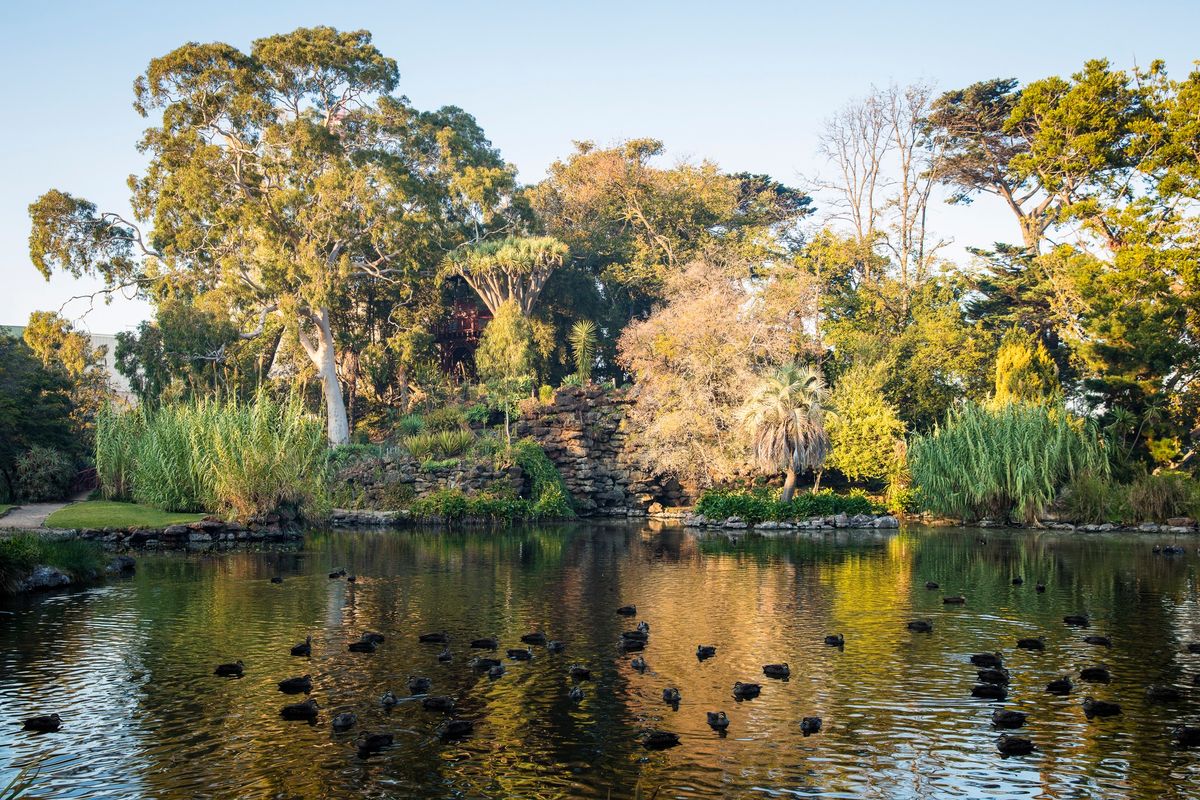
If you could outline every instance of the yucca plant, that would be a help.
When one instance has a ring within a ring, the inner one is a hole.
[[[436,442],[437,434],[433,433],[420,433],[402,438],[402,443],[405,449],[415,458],[419,461],[424,461],[432,457],[435,451],[437,446]]]
[[[590,382],[592,369],[595,358],[597,339],[597,329],[595,324],[589,320],[582,320],[574,323],[568,337],[571,345],[577,374],[582,383]]]
[[[466,453],[470,448],[474,439],[473,433],[469,430],[445,430],[434,434],[434,442],[435,450],[442,458],[456,457]]]
[[[425,429],[425,420],[420,414],[407,414],[400,418],[397,424],[397,432],[403,436],[409,436],[417,434],[421,432]]]
[[[1033,523],[1054,499],[1058,490],[1081,472],[1107,478],[1108,463],[1093,424],[1073,417],[1060,406],[1013,404],[990,410],[971,403],[949,413],[945,423],[926,436],[917,436],[909,448],[911,473],[926,506],[934,512],[960,518],[1009,517]]]

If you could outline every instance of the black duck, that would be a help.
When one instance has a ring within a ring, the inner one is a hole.
[[[1094,717],[1108,717],[1121,714],[1121,706],[1118,704],[1094,699],[1090,696],[1084,698],[1081,705],[1087,718],[1090,719]]]
[[[347,572],[344,568],[342,568],[332,571],[328,575],[329,579],[337,579],[346,576]]]
[[[1037,637],[1038,638],[1031,637],[1029,638],[1020,638],[1017,642],[1017,647],[1021,649],[1034,650],[1040,651],[1045,649],[1045,643],[1043,638]]]
[[[646,646],[646,641],[641,639],[631,639],[621,638],[618,643],[621,650],[625,652],[639,652],[644,650]]]
[[[928,590],[935,590],[940,588],[940,586],[937,582],[930,580],[925,583],[925,588]]]
[[[626,605],[617,609],[616,613],[620,615],[629,617],[636,616],[637,612],[637,609],[635,605]]]
[[[1090,623],[1089,619],[1086,615],[1078,614],[1073,615],[1067,615],[1063,617],[1064,623],[1070,626],[1081,627],[1089,627]]]
[[[472,720],[460,719],[451,719],[443,723],[438,729],[438,734],[441,739],[446,740],[459,739],[470,735],[474,729],[474,723]]]
[[[1159,685],[1152,685],[1147,687],[1146,692],[1147,699],[1153,702],[1173,702],[1181,699],[1181,694],[1178,689],[1171,686]]]
[[[471,648],[478,649],[484,649],[493,651],[498,649],[498,641],[496,638],[487,637],[483,638],[473,639],[470,644]]]
[[[1019,586],[1023,585],[1024,581],[1022,577],[1018,576],[1012,579],[1011,583],[1015,586]]]
[[[333,730],[340,732],[346,731],[352,728],[357,722],[357,715],[353,712],[345,712],[337,714],[333,719],[331,723]]]
[[[453,657],[451,652],[448,647],[438,653],[437,660],[440,662],[444,663],[452,661]]]
[[[970,656],[970,662],[974,665],[980,667],[985,667],[998,668],[1002,667],[1003,662],[1001,654],[998,651],[993,653],[984,653],[974,654]]]
[[[487,670],[487,675],[489,679],[495,680],[500,678],[506,673],[506,668],[501,664],[492,667]]]
[[[991,719],[994,726],[1000,728],[1018,728],[1023,726],[1027,718],[1027,714],[1022,712],[1003,709],[995,709],[992,714]]]
[[[738,681],[733,686],[732,691],[734,698],[739,700],[752,699],[758,697],[761,691],[761,685],[756,683],[745,683]]]
[[[360,639],[364,641],[369,641],[377,645],[383,644],[385,640],[384,635],[377,632],[367,631],[361,635]]]
[[[724,711],[715,712],[709,711],[707,714],[707,724],[711,727],[717,730],[723,731],[727,729],[729,725],[729,719]]]
[[[288,694],[309,693],[312,689],[311,675],[307,675],[289,678],[279,682],[278,687],[281,692]]]
[[[1048,683],[1045,691],[1052,694],[1059,695],[1068,695],[1073,689],[1073,683],[1068,677],[1064,676]]]
[[[543,646],[547,644],[548,639],[545,633],[541,632],[532,632],[521,636],[521,641],[526,644]]]
[[[1080,670],[1080,678],[1085,681],[1107,683],[1111,680],[1111,675],[1109,669],[1105,666],[1100,666],[1086,667]]]
[[[801,720],[800,727],[802,734],[806,737],[817,733],[822,729],[822,719],[819,717],[805,717]]]
[[[1181,725],[1175,728],[1172,733],[1174,742],[1176,746],[1185,748],[1190,747],[1200,746],[1200,727],[1194,726]]]
[[[1034,745],[1030,739],[1005,734],[1000,736],[997,742],[997,750],[1004,755],[1028,755],[1035,749]]]
[[[422,701],[422,706],[424,710],[441,712],[445,713],[453,711],[455,704],[453,698],[446,696],[438,696],[432,695],[425,697]]]
[[[419,642],[426,643],[440,643],[444,644],[449,642],[449,637],[447,633],[443,632],[430,632],[428,633],[420,634],[418,637]]]
[[[396,706],[401,702],[398,696],[396,696],[392,691],[387,691],[381,696],[380,701],[381,705],[387,710]]]
[[[988,683],[1002,685],[1007,685],[1010,680],[1010,675],[1007,669],[1001,667],[999,668],[984,668],[977,671],[978,680],[982,683]]]
[[[348,649],[350,652],[365,653],[375,653],[378,647],[373,641],[367,640],[359,640],[348,644]]]
[[[767,677],[779,679],[787,679],[790,675],[790,670],[789,666],[786,662],[777,664],[767,664],[762,667],[763,672]]]
[[[358,757],[365,758],[380,752],[393,744],[394,738],[392,734],[375,733],[371,734],[365,734],[356,741]]]
[[[973,697],[985,699],[1004,700],[1007,696],[1007,690],[1003,685],[986,683],[976,684],[972,689],[971,694]]]
[[[311,698],[302,702],[286,705],[281,708],[280,714],[283,719],[290,720],[301,720],[312,721],[316,720],[319,712],[317,701]]]
[[[508,658],[518,661],[527,661],[532,659],[533,655],[531,649],[526,648],[524,649],[508,649],[506,652]]]
[[[39,732],[55,732],[60,729],[62,722],[60,715],[56,713],[46,715],[39,715],[27,718],[22,721],[23,730]]]
[[[630,663],[632,668],[640,672],[645,672],[648,667],[648,665],[644,658],[639,656],[633,658]]]
[[[311,656],[311,646],[312,638],[311,636],[307,636],[305,641],[297,644],[292,647],[290,651],[291,655],[296,656]]]
[[[551,640],[546,643],[546,648],[549,653],[556,654],[564,652],[565,648],[565,643],[557,640]]]
[[[652,730],[644,734],[640,742],[644,748],[652,750],[659,750],[674,747],[680,743],[680,737],[676,734],[670,732],[659,730]]]
[[[1083,641],[1088,644],[1107,647],[1111,647],[1112,643],[1110,637],[1097,635],[1084,636]]]
[[[407,685],[409,691],[411,695],[416,695],[428,693],[432,685],[431,679],[423,676],[410,676]]]
[[[498,659],[486,657],[479,657],[471,660],[470,665],[478,669],[490,669],[497,666],[500,666],[502,662]]]
[[[214,670],[215,675],[226,677],[242,677],[244,670],[244,666],[243,661],[239,659],[236,662],[220,664]]]
[[[704,660],[715,656],[717,649],[715,645],[697,645],[696,655],[699,660]]]
[[[907,623],[908,630],[915,632],[928,633],[932,632],[933,628],[932,622],[925,620],[915,620]]]
[[[1191,642],[1186,645],[1186,649],[1188,653],[1195,654],[1200,654],[1200,642]]]
[[[843,634],[825,635],[824,642],[827,646],[839,647],[843,647],[845,642]]]
[[[568,693],[568,698],[573,702],[581,702],[584,698],[584,691],[581,686],[576,685],[571,688]]]
[[[568,673],[571,678],[576,681],[591,681],[591,676],[590,669],[581,665],[573,665],[568,668]]]
[[[1038,593],[1045,593],[1047,587],[1042,583],[1037,583],[1034,590]]]
[[[280,576],[274,576],[269,580],[273,584],[280,584],[283,582],[283,578]]]
[[[956,596],[949,596],[943,597],[943,604],[952,605],[957,605],[966,604],[966,596],[958,595]]]
[[[662,696],[664,702],[670,705],[678,705],[681,699],[681,695],[678,689],[673,687],[670,687],[663,690]]]
[[[648,641],[648,633],[640,630],[629,630],[621,633],[621,637],[623,640],[644,642]]]

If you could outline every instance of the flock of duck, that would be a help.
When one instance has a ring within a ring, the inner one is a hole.
[[[424,676],[410,676],[406,686],[414,702],[418,697],[424,710],[444,715],[435,732],[444,741],[460,739],[473,733],[475,721],[455,716],[455,698],[433,693],[433,680]],[[978,679],[971,692],[973,697],[1001,702],[1007,698],[1011,675],[1000,652],[972,654],[969,659]],[[642,654],[649,642],[650,626],[645,621],[619,635],[618,650],[632,655],[630,667],[643,674],[649,667]],[[522,647],[505,648],[508,661],[526,662],[534,658],[534,646],[556,655],[565,651],[566,645],[537,631],[520,636]],[[312,697],[280,707],[281,718],[316,724],[321,708]],[[393,735],[385,732],[363,732],[355,741],[359,756],[365,758],[393,745]],[[1031,739],[1006,732],[996,740],[996,747],[1002,755],[1028,755],[1037,748]],[[1122,714],[1121,704],[1084,696],[1080,706],[1087,719],[1110,717]],[[666,729],[649,729],[640,736],[640,743],[647,749],[666,749],[680,744],[680,736]],[[1012,709],[996,708],[990,717],[994,728],[1007,731],[1024,727],[1029,714]],[[584,684],[592,679],[590,667],[573,663],[565,669],[573,684],[567,695],[576,704],[585,698]],[[494,681],[503,677],[507,669],[504,661],[490,654],[471,658],[470,665]],[[384,635],[370,630],[346,645],[349,652],[373,653],[386,642]],[[445,631],[419,634],[419,643],[442,646],[436,657],[439,662],[451,662],[450,637]],[[45,732],[57,731],[63,723],[58,713],[31,717],[22,721],[26,730]],[[278,689],[287,695],[308,694],[314,689],[310,674],[279,680]],[[1174,742],[1181,747],[1200,746],[1200,726],[1183,725],[1174,729]],[[1082,667],[1077,678],[1087,683],[1108,684],[1112,677],[1106,665]],[[732,697],[739,702],[759,697],[763,684],[740,680],[732,685]],[[1153,684],[1145,692],[1151,702],[1168,702],[1181,699],[1178,688]],[[358,725],[357,713],[349,711],[336,714],[331,721],[332,730],[345,733]],[[708,725],[723,737],[731,722],[724,710],[706,711]],[[1053,695],[1067,696],[1075,689],[1072,679],[1065,675],[1049,682],[1044,691]],[[217,664],[214,675],[240,679],[246,670],[243,661]],[[763,664],[762,672],[769,679],[787,680],[792,673],[787,663]],[[469,640],[471,650],[494,653],[500,649],[500,641],[492,636]],[[802,718],[798,726],[804,737],[816,734],[822,729],[822,719],[816,715]],[[1038,651],[1046,649],[1043,637],[1018,638],[1016,649]],[[677,711],[683,695],[677,686],[663,689],[662,700]],[[932,634],[934,623],[926,618],[907,622],[907,629],[914,633]],[[1091,622],[1085,614],[1064,615],[1064,625],[1087,630]],[[290,648],[291,656],[311,657],[313,644],[311,636]],[[717,646],[698,643],[695,654],[699,662],[717,656]],[[1112,647],[1109,636],[1088,633],[1081,641],[1099,647]],[[386,710],[397,706],[402,700],[389,690],[378,701]],[[846,645],[843,634],[831,634],[824,638],[824,644],[841,649]],[[943,596],[944,605],[961,605],[967,602],[963,595]],[[636,605],[618,607],[616,613],[627,618],[637,616]],[[329,573],[330,579],[357,580],[343,569]],[[1200,643],[1189,643],[1186,650],[1200,655]],[[924,584],[932,592],[941,588],[935,581]],[[1035,591],[1045,592],[1045,584],[1037,583]],[[1024,581],[1018,577],[1011,582],[1019,587]],[[1200,674],[1193,681],[1200,686]]]

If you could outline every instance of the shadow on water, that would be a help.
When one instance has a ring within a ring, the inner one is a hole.
[[[490,532],[316,532],[295,550],[144,556],[135,578],[84,591],[8,600],[3,607],[18,614],[0,627],[0,783],[0,797],[317,798],[334,796],[587,798],[656,797],[1184,797],[1200,795],[1200,754],[1171,747],[1170,727],[1200,721],[1200,656],[1186,653],[1185,642],[1200,639],[1196,556],[1155,556],[1152,537],[936,529],[727,536],[651,526],[583,525]],[[533,629],[568,643],[563,655],[543,650],[494,681],[469,666],[469,639],[494,635],[508,648]],[[444,744],[435,733],[444,717],[409,699],[386,711],[377,700],[388,689],[404,697],[408,675],[429,676],[435,693],[455,696],[458,715],[480,722],[473,737]],[[969,653],[1002,650],[1013,678],[1005,702],[971,698],[975,677]],[[1030,713],[1024,732],[1039,748],[1031,757],[1001,758],[989,714],[1000,706]],[[281,720],[279,679],[310,673],[321,712],[316,725]],[[639,618],[651,624],[643,675],[614,644]],[[392,732],[396,744],[370,759],[357,758],[353,741],[361,731]],[[19,732],[17,719],[53,710],[64,716],[62,732],[42,735]],[[1078,704],[1085,693],[1123,704],[1122,716],[1088,722]],[[681,735],[679,748],[650,753],[636,743],[641,731],[660,727]],[[592,669],[582,702],[572,702],[567,666],[578,662]],[[375,654],[350,653],[345,646],[367,629],[387,636]],[[452,662],[437,661],[441,645],[417,643],[418,633],[444,630],[451,636]],[[1184,697],[1170,704],[1149,703],[1145,686],[1175,684]],[[1079,682],[1079,668],[1104,662],[1113,674],[1108,685]],[[739,703],[729,691],[736,680],[764,683],[761,697]],[[1046,682],[1065,673],[1076,678],[1070,697],[1047,695]],[[328,721],[341,710],[358,713],[357,729],[335,734]],[[732,724],[723,738],[705,724],[707,711],[726,710]],[[788,661],[792,676],[786,682],[763,678],[761,664]],[[242,679],[215,678],[216,662],[244,660]],[[819,735],[804,737],[798,720],[815,715],[825,719]],[[1086,632],[1061,623],[1071,613],[1088,613],[1093,623]],[[915,617],[933,621],[932,634],[909,633],[904,624]],[[1015,649],[1022,636],[1045,637],[1044,652]],[[312,658],[291,657],[289,647],[312,635]],[[683,693],[677,710],[662,703],[662,690],[673,685]],[[1083,643],[1085,632],[1112,636],[1111,649]],[[716,657],[699,662],[694,651],[698,643],[717,645]],[[359,577],[354,584],[326,577],[338,566]],[[626,602],[639,606],[635,620],[613,613]],[[822,644],[831,632],[845,635],[844,650]],[[951,593],[967,596],[961,607],[941,603]]]

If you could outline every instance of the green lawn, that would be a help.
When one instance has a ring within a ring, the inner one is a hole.
[[[205,514],[174,513],[136,504],[101,500],[92,500],[72,504],[50,515],[44,523],[47,528],[159,528],[175,524],[184,524],[197,521],[203,518]]]
[[[0,504],[0,517],[3,517],[13,506],[9,504]]]

